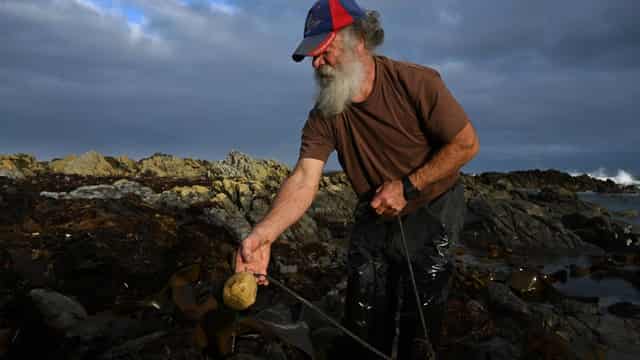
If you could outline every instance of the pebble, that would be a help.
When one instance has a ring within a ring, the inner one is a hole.
[[[279,270],[281,274],[292,274],[297,273],[298,269],[297,265],[280,265],[280,266]]]

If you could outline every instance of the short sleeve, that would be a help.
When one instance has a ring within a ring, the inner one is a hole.
[[[418,91],[417,105],[421,113],[425,128],[429,136],[434,138],[443,143],[448,143],[469,123],[469,119],[462,107],[454,97],[445,84],[438,73],[434,71],[423,78],[422,84],[418,86]]]
[[[330,119],[319,116],[312,111],[309,116],[302,130],[300,153],[300,158],[312,158],[324,161],[326,162],[330,154],[335,148],[335,133]]]

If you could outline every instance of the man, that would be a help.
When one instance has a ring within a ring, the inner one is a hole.
[[[266,274],[272,243],[285,229],[297,221],[311,204],[318,187],[325,162],[332,151],[337,150],[339,161],[361,200],[357,207],[348,256],[348,280],[345,321],[353,331],[384,352],[390,354],[396,328],[395,313],[400,309],[399,357],[408,357],[413,340],[423,335],[400,236],[400,216],[410,252],[431,341],[437,343],[452,269],[447,250],[458,237],[465,207],[462,186],[458,180],[460,168],[475,156],[479,148],[477,136],[465,113],[449,91],[435,70],[418,65],[396,61],[374,54],[374,48],[382,43],[384,34],[376,11],[364,11],[352,0],[318,0],[310,10],[306,21],[304,39],[293,55],[295,62],[312,56],[318,90],[316,103],[304,126],[299,159],[291,175],[285,180],[268,213],[241,244],[236,257],[236,270]],[[258,283],[266,284],[264,277]]]

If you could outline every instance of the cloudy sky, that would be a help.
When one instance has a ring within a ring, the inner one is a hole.
[[[293,63],[289,56],[301,38],[309,0],[0,0],[0,153],[29,152],[44,160],[94,149],[108,155],[128,155],[136,159],[158,152],[213,160],[222,158],[232,149],[293,164],[297,157],[301,130],[314,96],[311,63]],[[600,167],[640,172],[640,118],[632,100],[640,100],[640,28],[637,24],[640,2],[636,0],[499,1],[409,0],[359,0],[362,7],[380,10],[387,40],[378,51],[386,56],[435,67],[471,117],[481,139],[481,152],[465,170],[470,171],[552,168],[589,171]],[[338,167],[334,159],[328,167]]]

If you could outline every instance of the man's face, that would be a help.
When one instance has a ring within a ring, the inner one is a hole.
[[[345,43],[343,33],[339,32],[324,52],[314,57],[313,60],[312,65],[316,71],[321,69],[326,66],[334,68],[339,64],[345,61]]]
[[[336,37],[324,52],[313,58],[312,64],[315,70],[315,77],[318,88],[318,92],[316,100],[318,109],[328,116],[339,114],[351,103],[351,99],[359,92],[364,73],[362,64],[357,58],[355,49],[353,45],[353,41],[346,41],[344,32],[339,32]]]

